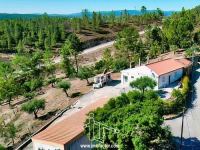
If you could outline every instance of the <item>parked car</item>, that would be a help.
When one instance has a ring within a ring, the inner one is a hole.
[[[106,84],[112,80],[111,77],[111,72],[109,72],[107,73],[98,75],[94,77],[94,82],[93,86],[94,90],[96,88],[101,88],[106,85]]]

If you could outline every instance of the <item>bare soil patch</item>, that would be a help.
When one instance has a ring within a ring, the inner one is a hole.
[[[45,124],[57,113],[68,106],[72,104],[82,95],[89,92],[91,90],[91,86],[87,86],[87,85],[86,81],[75,78],[74,79],[70,79],[71,84],[71,88],[69,91],[69,95],[75,95],[75,97],[71,98],[66,96],[62,89],[56,88],[51,87],[51,85],[45,86],[38,92],[43,94],[37,95],[36,98],[41,98],[45,99],[46,105],[45,110],[39,111],[38,115],[40,119],[34,119],[32,114],[28,114],[24,112],[21,111],[21,107],[24,102],[24,98],[20,97],[17,100],[13,101],[13,107],[12,109],[6,104],[0,106],[0,113],[3,118],[6,122],[13,121],[17,127],[18,130],[17,137],[15,140],[16,143],[23,140],[26,136],[31,134],[38,130],[40,128]],[[0,143],[4,145],[4,144],[8,144],[8,141],[3,141],[3,139],[0,139]],[[77,94],[78,92],[77,96],[76,98],[76,92]],[[70,80],[68,79],[63,79],[66,80]],[[63,74],[59,74],[60,76]]]

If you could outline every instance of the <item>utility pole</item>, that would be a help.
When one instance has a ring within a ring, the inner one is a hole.
[[[181,139],[180,150],[182,150],[182,146],[183,136],[183,131],[184,121],[184,117],[185,107],[183,107],[182,121],[181,130]]]

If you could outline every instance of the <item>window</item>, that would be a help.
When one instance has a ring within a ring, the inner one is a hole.
[[[45,149],[40,147],[40,148],[37,149],[39,150],[45,150]]]
[[[152,72],[153,78],[155,78],[155,74],[153,73]]]
[[[127,76],[123,76],[125,84],[127,81],[128,83],[128,77]]]
[[[162,82],[165,82],[165,76],[162,77]]]
[[[135,76],[131,76],[132,80],[134,77]]]

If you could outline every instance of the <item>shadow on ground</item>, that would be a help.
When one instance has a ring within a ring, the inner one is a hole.
[[[180,149],[183,150],[200,150],[200,140],[195,137],[185,138],[182,139],[182,147],[180,147],[181,143],[181,138],[179,137],[173,137],[173,138],[177,145],[177,149],[180,150]],[[187,107],[189,109],[191,109],[196,106],[195,105],[197,98],[197,89],[195,87],[192,87],[193,89],[188,97],[191,98],[188,100]],[[200,68],[199,66],[195,68],[191,77],[192,81],[192,85],[195,85],[195,84],[200,81],[198,81],[200,78],[200,69],[199,69]]]
[[[190,100],[188,100],[187,107],[191,109],[192,108],[193,108],[195,103],[194,102],[195,99],[196,101],[197,95],[195,86],[193,86],[193,90],[191,92],[190,97],[189,95]],[[198,66],[198,68],[197,66],[193,72],[192,76],[191,77],[192,81],[192,85],[195,85],[200,77],[200,71],[199,70],[200,66]]]
[[[115,86],[121,83],[121,81],[119,80],[113,80],[106,85],[108,86]]]
[[[42,116],[38,117],[38,119],[43,120],[47,120],[51,118],[53,116],[55,116],[58,110],[57,109],[52,111],[51,111],[46,114]]]
[[[195,137],[187,138],[183,138],[182,143],[182,147],[180,147],[181,140],[180,137],[174,137],[174,141],[175,140],[177,145],[176,145],[178,150],[181,150],[179,149],[184,150],[200,150],[200,141]]]

